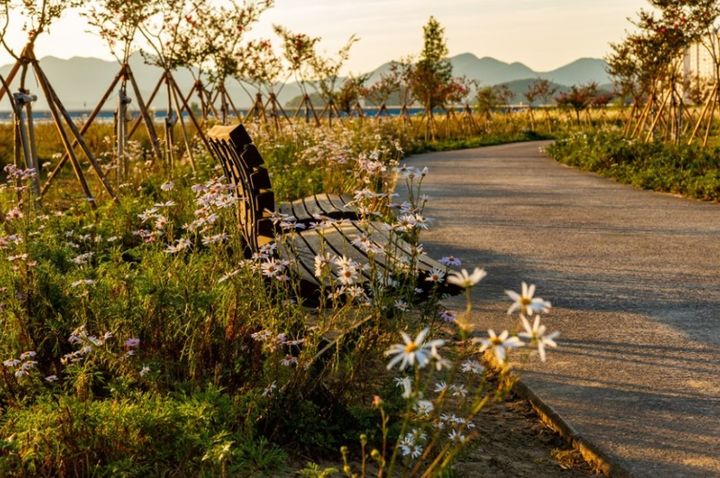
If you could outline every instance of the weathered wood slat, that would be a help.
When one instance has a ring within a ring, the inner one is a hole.
[[[370,227],[377,233],[385,237],[389,237],[390,234],[396,234],[390,225],[376,221],[368,221]],[[444,271],[446,267],[426,254],[421,254],[419,257],[419,262],[423,265],[425,269],[431,270],[433,268],[437,268]],[[412,246],[401,238],[397,245],[407,254],[411,254],[411,250]],[[360,226],[356,224],[356,227],[361,230]]]
[[[306,225],[306,226],[318,221],[320,217],[327,217],[333,219],[357,219],[358,215],[356,210],[345,206],[336,207],[335,204],[344,204],[341,196],[337,195],[319,194],[321,195],[313,195],[290,202],[285,202],[278,204],[278,211],[282,214],[294,217],[297,222]]]
[[[357,262],[361,268],[366,264],[370,264],[374,263],[379,269],[386,269],[386,261],[383,255],[379,255],[372,259],[360,249],[351,243],[353,239],[346,234],[355,230],[350,224],[334,224],[325,228],[306,231],[301,234],[306,240],[324,244],[326,252],[329,252],[340,257],[344,256]],[[367,279],[370,279],[369,271],[361,270],[361,274]]]
[[[320,213],[332,218],[338,218],[357,219],[359,216],[356,208],[347,206],[347,204],[352,198],[346,195],[339,195],[335,194],[321,193],[305,198],[306,202],[312,198],[314,201],[315,207],[317,207]]]
[[[307,305],[316,306],[320,303],[320,299],[319,294],[321,289],[319,281],[314,275],[311,267],[312,261],[310,257],[314,257],[312,251],[308,249],[306,244],[301,242],[297,244],[293,243],[291,248],[285,243],[280,244],[277,250],[280,258],[290,261],[294,261],[295,265],[290,267],[299,275],[299,294],[302,299],[306,301]]]
[[[351,196],[343,194],[339,195],[332,195],[325,193],[320,195],[322,200],[317,203],[322,204],[326,201],[330,204],[332,209],[338,210],[344,212],[344,213],[357,212],[356,209],[348,205],[353,199]]]
[[[299,240],[291,240],[287,241],[281,241],[278,245],[279,256],[283,259],[291,261],[295,261],[296,265],[295,270],[299,273],[301,280],[307,281],[315,286],[320,286],[319,280],[314,275],[314,258],[316,254],[305,241]]]

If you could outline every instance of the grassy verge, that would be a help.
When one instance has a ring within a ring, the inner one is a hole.
[[[420,142],[415,144],[411,152],[417,154],[428,152],[436,152],[458,150],[520,142],[531,141],[554,139],[556,137],[549,133],[541,133],[534,131],[520,131],[516,132],[472,136],[464,138],[442,139],[432,142]]]
[[[548,154],[559,162],[585,170],[594,172],[640,188],[675,193],[698,199],[716,201],[720,201],[720,148],[702,148],[698,146],[676,145],[658,142],[647,143],[628,140],[618,132],[608,131],[600,131],[592,133],[574,135],[556,142],[547,149]]]

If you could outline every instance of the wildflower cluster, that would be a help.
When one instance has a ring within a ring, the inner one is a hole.
[[[214,473],[200,457],[226,457],[230,475],[252,474],[239,465],[259,437],[286,436],[313,449],[341,444],[331,425],[342,420],[336,409],[367,414],[362,398],[369,385],[395,380],[397,386],[386,407],[378,396],[376,406],[388,418],[402,422],[395,441],[384,447],[378,434],[365,435],[362,453],[380,468],[428,466],[442,453],[449,459],[475,436],[478,404],[489,395],[488,372],[478,356],[483,345],[459,334],[465,316],[440,306],[443,290],[474,287],[486,275],[482,269],[452,271],[462,265],[459,259],[447,256],[434,268],[427,268],[418,235],[432,224],[424,212],[428,198],[419,191],[428,169],[398,165],[405,146],[379,127],[319,129],[300,126],[259,137],[278,201],[321,191],[349,194],[360,218],[351,223],[318,215],[302,222],[290,215],[275,213],[272,218],[280,237],[250,254],[237,231],[234,212],[240,198],[201,155],[195,172],[179,161],[170,178],[150,172],[141,180],[130,174],[117,189],[124,195],[120,205],[87,212],[84,206],[60,208],[62,212],[17,206],[15,190],[6,187],[7,210],[0,238],[0,310],[6,318],[0,346],[7,354],[0,371],[0,401],[7,406],[0,427],[18,438],[4,448],[12,470],[34,469],[53,477],[74,459],[58,442],[89,452],[80,459],[95,463],[93,456],[132,455],[143,471],[164,459],[191,474]],[[522,327],[516,337],[497,335],[506,345],[513,338],[537,349],[542,359],[555,338],[537,318],[551,308],[528,286],[516,301]],[[327,243],[298,263],[309,230],[321,237],[341,230],[350,243]],[[70,431],[105,423],[80,446],[55,423],[67,423]],[[320,284],[313,310],[298,291],[304,281]],[[392,194],[396,181],[411,185],[411,194],[404,203]],[[8,169],[12,182],[33,180],[31,171]],[[96,471],[106,475],[121,469],[116,461]],[[188,438],[188,431],[202,428],[204,437]],[[279,449],[265,440],[259,453]],[[23,463],[20,452],[39,449]],[[497,340],[485,348],[497,352]]]
[[[3,361],[3,366],[8,369],[14,372],[14,376],[17,378],[28,376],[36,368],[37,362],[35,359],[36,355],[36,351],[27,351],[20,354],[18,358],[14,358]]]

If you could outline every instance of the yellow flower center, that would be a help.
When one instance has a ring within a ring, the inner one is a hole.
[[[490,339],[492,345],[495,346],[502,345],[503,343],[503,341],[498,337],[494,337]]]
[[[413,342],[409,343],[411,344],[406,345],[405,349],[405,353],[411,353],[417,350],[418,349],[418,345]]]
[[[522,306],[526,306],[531,305],[532,301],[532,299],[528,297],[524,296],[522,298],[521,296],[521,301],[520,301]]]

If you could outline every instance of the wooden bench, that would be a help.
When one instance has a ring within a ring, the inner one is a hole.
[[[306,305],[316,305],[319,300],[319,293],[323,287],[320,278],[315,276],[315,256],[327,253],[350,259],[360,266],[357,283],[366,285],[373,279],[368,269],[374,269],[378,275],[391,278],[406,274],[415,275],[419,298],[436,287],[441,287],[441,292],[458,293],[459,289],[444,282],[437,284],[425,279],[436,270],[446,271],[446,267],[424,254],[413,253],[413,247],[401,238],[388,224],[378,221],[361,219],[351,203],[351,197],[345,195],[319,194],[286,203],[276,204],[269,175],[262,158],[243,125],[213,127],[207,134],[213,156],[219,161],[230,184],[234,186],[238,200],[237,214],[239,226],[246,246],[246,255],[250,256],[269,244],[276,243],[278,257],[296,262],[296,271],[300,279],[300,294]],[[300,226],[291,232],[279,226],[278,211]],[[336,274],[334,280],[337,285],[339,279]]]

